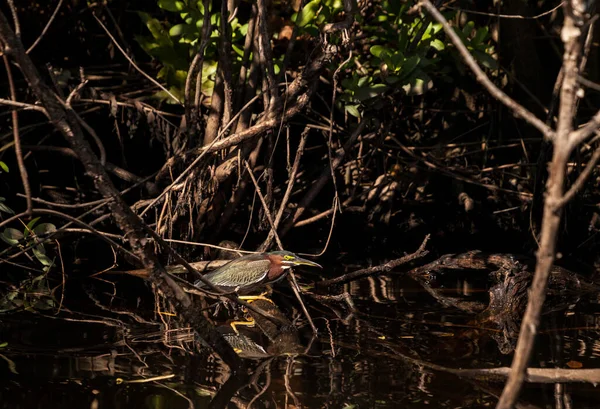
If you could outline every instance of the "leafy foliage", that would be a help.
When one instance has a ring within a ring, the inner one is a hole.
[[[150,33],[150,36],[136,36],[136,40],[148,54],[159,61],[163,66],[158,75],[158,79],[164,80],[167,84],[169,91],[182,100],[189,66],[193,58],[199,50],[203,27],[205,10],[202,1],[180,0],[159,0],[158,5],[170,19],[161,21],[145,12],[137,12]],[[209,9],[212,30],[210,34],[209,42],[206,48],[202,70],[202,93],[208,97],[212,95],[214,84],[214,77],[217,67],[217,51],[220,34],[218,28],[220,24],[220,11],[214,12]],[[236,61],[240,61],[243,54],[242,43],[247,31],[247,24],[240,24],[236,17],[230,23],[232,31],[232,47],[235,52]],[[156,95],[161,98],[167,98],[167,93],[160,92]],[[170,20],[177,20],[175,25]]]
[[[46,254],[46,250],[43,243],[39,239],[39,237],[56,231],[55,225],[48,223],[43,223],[36,225],[40,218],[39,217],[31,220],[25,227],[23,231],[18,230],[14,228],[5,228],[0,235],[0,239],[12,246],[18,246],[24,249],[30,249],[35,258],[43,267],[43,271],[47,271],[54,265],[54,260],[49,258]]]
[[[462,72],[463,67],[452,45],[445,37],[440,24],[434,23],[424,14],[408,13],[414,5],[413,1],[386,0],[373,6],[368,18],[357,15],[368,46],[368,53],[355,52],[350,64],[359,67],[341,82],[343,92],[338,101],[338,107],[353,116],[360,117],[365,108],[379,109],[380,105],[376,99],[387,92],[398,92],[407,96],[418,96],[430,91],[438,80],[453,83],[452,72],[454,65]],[[137,41],[147,53],[158,60],[163,66],[157,77],[164,80],[173,94],[182,98],[189,65],[199,47],[205,12],[202,1],[180,0],[158,0],[158,4],[168,18],[163,22],[143,12],[138,13],[152,36],[137,36]],[[317,37],[325,24],[333,22],[343,9],[342,0],[311,0],[300,10],[290,16],[290,20],[297,28],[299,36]],[[470,21],[457,33],[478,61],[487,68],[496,69],[496,62],[492,56],[494,51],[487,27],[475,28],[474,22]],[[217,64],[220,16],[218,11],[209,10],[212,29],[202,69],[202,93],[208,97],[212,95]],[[243,53],[243,41],[248,29],[247,23],[243,24],[235,18],[230,21],[232,32],[232,53],[235,57],[234,65],[237,73]],[[276,75],[283,55],[274,55]],[[446,13],[447,18],[454,18],[454,12]],[[161,92],[160,96],[165,98],[167,93]],[[340,41],[334,37],[328,41]]]
[[[353,62],[359,69],[341,83],[345,91],[340,101],[346,111],[351,115],[359,117],[366,106],[376,109],[380,108],[378,103],[373,104],[373,99],[387,92],[400,92],[407,96],[421,95],[433,89],[435,81],[453,82],[451,75],[452,67],[448,59],[448,55],[454,60],[458,69],[462,71],[462,64],[450,41],[444,37],[441,24],[431,22],[429,17],[424,15],[409,15],[408,12],[415,3],[386,0],[374,9],[373,17],[363,26],[371,44],[368,55],[357,54]],[[471,21],[461,30],[455,30],[479,62],[491,69],[496,68],[496,62],[491,55],[494,50],[489,44],[490,37],[488,27],[475,29],[475,24]],[[446,13],[446,18],[451,19],[454,13]]]

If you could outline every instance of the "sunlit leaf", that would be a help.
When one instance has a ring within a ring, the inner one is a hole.
[[[441,51],[445,49],[445,45],[442,41],[438,39],[435,39],[431,41],[430,46],[438,51]]]
[[[27,238],[35,225],[40,219],[40,217],[39,217],[32,219],[26,226],[26,227],[24,231],[24,237]]]
[[[370,76],[362,76],[364,77],[360,77],[357,82],[357,88],[359,88],[363,87],[369,83],[371,78]]]
[[[159,45],[164,46],[172,46],[173,44],[168,34],[162,25],[157,19],[153,18],[147,13],[142,12],[138,12],[138,14],[152,35]]]
[[[45,248],[41,245],[37,245],[32,248],[32,251],[37,260],[43,265],[46,266],[50,266],[54,263],[53,262],[45,253]]]
[[[185,9],[185,5],[183,1],[173,0],[158,0],[158,6],[163,9],[168,11],[175,12],[179,12]]]
[[[55,225],[51,223],[41,223],[33,229],[36,235],[41,235],[55,232],[57,230]]]
[[[177,24],[172,27],[169,31],[169,35],[173,37],[177,37],[186,35],[190,35],[192,34],[197,35],[198,31],[194,25],[186,24]]]
[[[244,50],[238,46],[234,44],[232,44],[232,47],[235,52],[238,56],[243,57],[244,53]]]
[[[8,173],[9,173],[9,169],[7,165],[2,161],[0,161],[0,169],[5,172]]]
[[[476,24],[472,21],[470,21],[463,27],[462,32],[462,33],[465,38],[469,36],[473,30],[475,25]]]
[[[304,6],[302,10],[298,13],[296,18],[295,23],[298,27],[304,28],[306,26],[314,19],[319,8],[321,4],[321,0],[313,0]]]
[[[424,72],[418,68],[413,74],[406,82],[402,87],[408,96],[422,95],[433,87],[433,82],[429,76]]]
[[[345,105],[344,109],[351,115],[355,117],[360,119],[361,117],[360,113],[358,109],[358,105]]]
[[[389,51],[386,47],[379,45],[375,45],[371,47],[370,48],[370,53],[376,57],[378,57],[379,58],[382,52],[386,52],[389,53]]]
[[[0,358],[4,359],[7,363],[9,371],[13,373],[14,374],[18,374],[17,370],[16,369],[16,364],[12,360],[1,354],[0,353]]]
[[[478,28],[471,42],[472,46],[476,46],[482,43],[486,38],[489,32],[488,27],[481,27],[479,28]]]
[[[24,238],[24,236],[22,232],[16,229],[12,228],[7,228],[1,233],[0,237],[3,241],[10,245],[14,245],[18,244],[18,242]]]

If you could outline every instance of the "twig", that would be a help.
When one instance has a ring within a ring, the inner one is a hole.
[[[425,248],[430,236],[431,235],[427,235],[418,249],[413,253],[390,261],[384,264],[379,265],[355,271],[336,278],[317,282],[318,287],[344,283],[384,272],[388,272],[401,265],[409,262],[415,259],[423,257],[429,253]]]
[[[27,49],[26,53],[29,54],[37,45],[42,39],[50,27],[52,23],[57,15],[61,7],[64,0],[59,0],[59,1],[53,13],[42,31],[31,46]]]
[[[561,3],[554,7],[546,11],[534,16],[511,15],[503,14],[490,13],[468,10],[450,6],[446,6],[446,8],[462,12],[469,14],[481,15],[506,19],[514,19],[533,20],[538,19],[546,15],[550,14],[562,6],[564,2]]]
[[[57,240],[55,240],[55,245],[56,243],[59,258],[61,266],[62,280],[62,286],[61,295],[58,307],[56,313],[57,316],[60,312],[64,301],[66,290],[66,276],[64,262],[62,255],[60,242]]]
[[[260,199],[264,209],[265,214],[271,226],[271,229],[274,233],[275,240],[276,240],[281,251],[284,248],[280,239],[277,234],[273,219],[270,211],[268,207],[252,171],[247,161],[244,161],[244,164],[255,186],[256,191]],[[302,299],[300,291],[296,280],[294,274],[290,270],[289,275],[292,282],[292,288],[296,297],[297,298],[306,317],[310,324],[312,329],[315,334],[318,332],[306,307]]]
[[[578,177],[568,190],[563,196],[556,204],[557,207],[562,207],[572,200],[578,191],[582,188],[586,181],[592,173],[597,163],[600,158],[600,148],[597,147],[582,173]]]
[[[270,211],[261,190],[250,166],[246,160],[244,160],[244,164],[254,184],[256,191],[263,206],[263,209],[268,220],[270,224],[271,230],[273,233],[276,241],[281,251],[284,249],[283,245],[276,231],[276,228]]]
[[[17,162],[26,198],[27,214],[31,217],[33,205],[32,206],[31,189],[29,184],[29,180],[23,157],[19,129],[18,113],[14,106],[11,111],[13,130],[13,135]],[[6,71],[9,85],[10,94],[13,101],[16,101],[16,92],[9,60],[6,54],[2,55]],[[8,2],[11,6],[11,11],[14,6],[12,2]]]
[[[13,20],[14,26],[15,26],[14,31],[15,35],[20,39],[21,32],[19,19],[18,18],[17,9],[14,3],[14,0],[7,0],[7,2],[9,6]]]
[[[289,271],[289,279],[291,283],[291,286],[296,297],[297,298],[313,332],[314,336],[318,334],[318,331],[315,325],[309,312],[304,303],[301,295],[301,291],[298,284],[293,271]]]
[[[332,218],[329,231],[326,242],[322,250],[318,253],[313,256],[318,257],[322,256],[326,252],[332,236],[335,224],[336,216],[339,206],[339,197],[335,195],[333,205],[331,209],[332,213]]]
[[[26,103],[4,99],[0,98],[0,105],[7,105],[22,108],[26,110],[35,110],[42,113],[47,116],[47,113],[45,109],[41,106]]]
[[[292,168],[289,177],[288,184],[274,222],[275,229],[277,229],[282,218],[293,189],[301,158],[302,157],[307,140],[310,128],[306,127],[302,133]],[[267,238],[260,247],[258,251],[266,251],[269,247],[276,232],[276,230],[270,230]]]
[[[135,69],[151,82],[157,86],[162,90],[168,94],[173,100],[181,105],[181,101],[166,88],[152,77],[146,73],[140,68],[137,65],[119,44],[114,37],[107,28],[93,12],[92,15],[98,23],[104,30],[111,40],[123,55]]]
[[[584,141],[593,133],[599,129],[600,125],[600,111],[598,111],[587,124],[577,130],[572,132],[569,138],[570,143],[573,145],[573,148]]]
[[[210,17],[210,13],[206,11],[210,9],[211,1],[209,0],[203,0],[203,5],[205,12],[203,19],[203,27],[202,38],[206,43],[201,53],[204,53],[210,39],[210,34],[212,30],[212,23]],[[200,115],[200,103],[202,96],[202,71],[199,71],[196,77],[196,86],[194,100],[194,110],[195,120],[197,121]],[[202,65],[200,65],[200,70],[202,69]]]
[[[578,81],[583,85],[587,87],[596,91],[600,92],[600,84],[599,84],[595,82],[591,81],[583,76],[582,75],[578,75]]]
[[[284,235],[292,228],[294,224],[302,215],[306,209],[312,202],[328,181],[332,174],[331,172],[339,167],[343,160],[346,154],[361,134],[365,126],[367,121],[363,120],[357,126],[344,146],[334,159],[331,165],[331,169],[329,168],[323,171],[317,181],[312,186],[300,202],[294,215],[283,228],[281,234]]]
[[[331,207],[331,208],[327,210],[308,218],[299,221],[295,223],[293,227],[300,227],[308,225],[318,221],[330,215],[337,210],[335,207]],[[342,207],[346,208],[355,198],[354,196],[351,196],[342,203]]]
[[[219,44],[218,63],[213,92],[211,98],[211,106],[204,130],[203,146],[211,145],[214,139],[218,137],[220,125],[227,123],[231,116],[231,63],[229,54],[231,47],[231,32],[229,24],[227,24],[227,19],[228,6],[232,3],[225,1],[221,3],[221,8]]]
[[[271,112],[278,108],[280,103],[280,97],[276,88],[276,80],[273,65],[273,58],[268,27],[267,26],[267,22],[268,14],[266,8],[266,0],[257,0],[258,12],[257,25],[258,37],[257,35],[260,62],[262,67],[263,78],[265,79],[267,87],[270,91],[270,99],[268,105],[267,111]]]

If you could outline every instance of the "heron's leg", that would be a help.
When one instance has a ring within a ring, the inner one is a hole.
[[[239,335],[239,333],[236,328],[237,325],[250,326],[254,326],[255,322],[253,318],[248,314],[246,308],[242,306],[242,310],[246,315],[247,321],[234,321],[230,323],[230,327],[231,326],[235,333]],[[242,300],[246,300],[249,304],[257,300],[263,300],[268,302],[274,305],[274,302],[265,296],[268,292],[264,292],[259,295],[237,296]]]
[[[238,330],[237,330],[236,326],[247,326],[251,327],[255,325],[255,323],[254,319],[251,318],[250,320],[246,321],[234,321],[230,323],[230,325],[235,333],[238,335],[240,335]]]
[[[244,296],[239,296],[238,298],[242,300],[247,300],[249,304],[250,303],[256,300],[262,300],[272,303],[270,304],[274,304],[274,302],[265,296],[268,292],[264,292],[259,295],[253,295],[255,296],[250,295]]]

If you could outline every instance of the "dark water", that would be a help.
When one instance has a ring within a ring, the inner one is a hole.
[[[494,407],[503,385],[499,381],[462,377],[419,363],[431,363],[450,368],[493,368],[510,365],[511,356],[501,354],[488,331],[471,324],[473,316],[441,306],[414,281],[404,276],[391,275],[367,278],[329,290],[338,293],[347,292],[355,304],[356,312],[351,317],[349,307],[343,302],[321,303],[306,297],[319,332],[312,341],[310,328],[300,313],[301,341],[306,353],[277,356],[251,362],[251,378],[232,375],[210,351],[201,350],[189,329],[178,327],[176,317],[158,313],[152,291],[143,284],[137,296],[131,296],[132,285],[126,285],[121,277],[117,287],[98,281],[71,288],[61,309],[8,312],[0,315],[0,374],[0,407],[7,408],[202,408],[208,407],[255,408],[413,408],[436,407],[463,408]],[[553,368],[580,365],[584,368],[600,367],[597,304],[595,300],[584,300],[569,312],[562,311],[545,317],[536,352],[534,366]],[[600,407],[600,388],[587,384],[564,385],[564,394],[576,409]],[[555,407],[555,385],[528,385],[520,403],[543,407]],[[459,281],[446,289],[467,299],[484,299],[487,291],[474,289],[467,283]],[[293,305],[294,301],[283,283],[275,298],[283,305]],[[266,346],[267,341],[248,328],[247,335]]]

